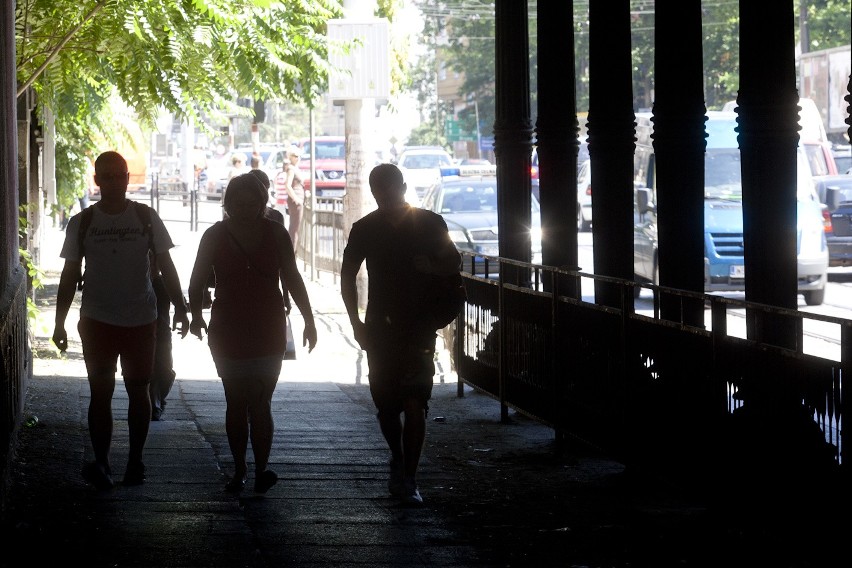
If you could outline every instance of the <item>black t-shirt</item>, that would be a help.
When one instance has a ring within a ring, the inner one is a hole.
[[[368,296],[366,322],[371,327],[382,326],[395,333],[410,334],[435,334],[428,321],[424,321],[423,315],[426,311],[426,289],[430,281],[429,276],[415,270],[413,258],[417,255],[433,255],[444,247],[447,239],[447,226],[441,215],[422,209],[409,207],[397,224],[393,222],[398,217],[395,212],[389,213],[380,209],[372,212],[353,224],[347,243],[345,255],[359,265],[366,260],[368,275]]]

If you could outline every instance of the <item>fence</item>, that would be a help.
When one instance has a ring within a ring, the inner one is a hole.
[[[749,479],[758,484],[782,458],[785,471],[830,487],[829,480],[848,470],[849,450],[843,440],[842,378],[852,362],[852,320],[773,307],[715,295],[701,294],[491,257],[477,257],[463,253],[466,268],[488,263],[487,274],[516,271],[530,275],[530,286],[516,286],[493,277],[473,276],[473,270],[464,270],[469,302],[451,331],[460,396],[465,383],[499,401],[504,418],[510,407],[554,428],[561,441],[578,440],[643,469],[651,469],[677,480],[702,485],[708,478],[734,480],[744,488]],[[344,241],[341,198],[317,202],[316,211],[305,213],[304,239],[298,254],[312,269],[339,273]],[[709,307],[709,321],[703,327],[662,319],[659,306],[663,298],[683,304],[699,301]],[[840,342],[835,356],[809,353],[806,329],[835,325]],[[583,297],[581,289],[602,284],[618,287],[623,304],[617,309]],[[774,346],[768,332],[780,324],[790,331],[794,347]]]

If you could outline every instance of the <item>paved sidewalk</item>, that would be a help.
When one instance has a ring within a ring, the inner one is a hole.
[[[286,361],[272,402],[276,431],[269,467],[279,472],[280,482],[265,495],[253,495],[253,465],[245,492],[238,497],[222,491],[233,466],[224,429],[225,399],[205,342],[191,336],[173,341],[177,375],[162,421],[152,422],[145,454],[147,480],[144,485],[97,492],[81,480],[80,465],[92,458],[86,421],[89,396],[79,339],[75,334],[76,308],[68,315],[69,352],[61,358],[49,344],[60,261],[56,260],[63,233],[50,230],[42,248],[46,288],[38,293],[42,312],[35,330],[34,378],[26,395],[25,415],[30,426],[23,426],[13,468],[12,504],[6,541],[25,551],[25,563],[39,567],[58,560],[76,560],[88,566],[476,566],[476,554],[444,525],[437,510],[403,508],[387,494],[388,452],[378,429],[368,391],[366,359],[355,345],[334,281],[307,281],[320,334],[317,348],[310,354],[299,344],[297,361]],[[113,478],[118,482],[123,476],[128,444],[126,395],[119,381],[114,397]],[[455,399],[457,386],[451,373],[442,370],[436,377],[436,396]],[[185,287],[192,261],[181,254],[192,249],[184,244],[174,252]],[[431,484],[441,484],[441,472],[424,457],[422,474]],[[500,416],[498,403],[484,397],[495,416]],[[301,338],[301,319],[294,308],[297,338]],[[189,241],[197,235],[178,233],[173,237]],[[541,435],[548,436],[547,428],[533,426]]]
[[[270,464],[281,481],[264,496],[253,495],[253,470],[245,492],[238,497],[223,491],[233,467],[224,429],[225,399],[204,340],[175,338],[176,380],[162,421],[152,423],[145,453],[147,483],[99,493],[83,482],[79,469],[91,456],[86,420],[89,394],[78,340],[72,336],[67,357],[59,359],[49,343],[58,266],[47,255],[57,256],[62,234],[54,230],[44,245],[47,288],[39,295],[42,315],[34,330],[34,376],[26,393],[25,420],[13,460],[9,510],[2,526],[5,545],[0,566],[175,567],[377,567],[764,566],[822,566],[821,559],[840,543],[791,528],[780,530],[736,518],[735,503],[716,503],[712,513],[662,485],[631,480],[619,463],[576,447],[558,454],[552,430],[510,410],[510,422],[501,424],[499,403],[468,388],[457,398],[457,382],[440,355],[419,482],[426,505],[420,509],[403,508],[387,494],[387,453],[368,394],[366,359],[354,343],[334,281],[306,281],[321,336],[312,354],[300,347],[297,361],[286,361],[272,402],[276,428]],[[113,477],[122,479],[127,457],[126,395],[119,382],[114,399]],[[185,287],[199,235],[174,231],[177,261]],[[78,315],[72,309],[68,329],[71,335]]]

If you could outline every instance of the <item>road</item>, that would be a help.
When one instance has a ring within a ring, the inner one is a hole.
[[[852,319],[852,268],[830,268],[824,304],[817,306],[809,306],[805,304],[803,297],[799,296],[799,311],[808,313],[828,316],[834,318]],[[805,320],[804,330],[805,334],[804,352],[835,360],[840,360],[840,325],[814,320]],[[592,232],[581,232],[578,236],[578,264],[583,272],[594,273]],[[730,310],[728,320],[729,334],[745,338],[745,319],[743,310]],[[636,305],[637,313],[652,313],[651,292],[645,289]],[[582,286],[583,297],[588,301],[593,301],[594,297],[593,281],[584,278]],[[720,295],[728,298],[745,300],[745,293],[725,293]],[[706,329],[711,329],[709,308],[705,313]]]

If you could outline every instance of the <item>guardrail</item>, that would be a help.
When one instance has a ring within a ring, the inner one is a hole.
[[[304,236],[298,241],[296,255],[304,261],[305,267],[311,271],[311,278],[316,278],[318,270],[332,273],[335,284],[338,282],[346,240],[343,216],[343,198],[330,198],[314,197],[313,201],[306,199],[304,209],[300,234]]]
[[[529,287],[512,285],[501,280],[465,274],[469,302],[457,323],[455,338],[458,379],[497,399],[504,413],[510,407],[553,427],[561,439],[577,439],[606,451],[622,461],[701,485],[709,478],[759,481],[760,476],[776,475],[779,467],[828,484],[839,472],[850,450],[844,445],[842,376],[849,372],[852,359],[852,321],[720,297],[649,285],[651,300],[636,297],[639,283],[490,257],[486,260],[500,272],[508,266],[531,275]],[[710,306],[711,322],[706,328],[660,318],[659,304],[662,296],[684,302],[701,301]],[[840,326],[840,359],[806,353],[804,331],[814,322]],[[757,333],[781,322],[796,337],[790,349],[746,336],[742,329],[748,319]],[[621,290],[619,308],[604,306],[582,296],[582,280],[616,286]],[[544,281],[556,292],[542,291]]]

